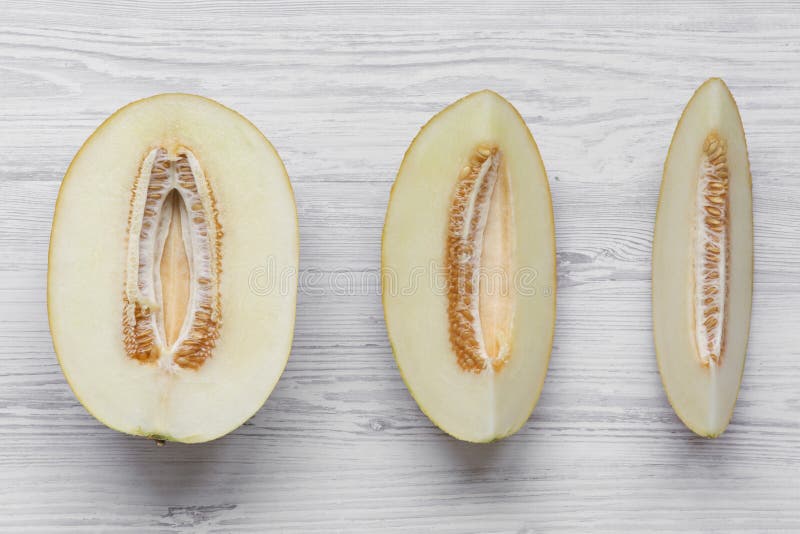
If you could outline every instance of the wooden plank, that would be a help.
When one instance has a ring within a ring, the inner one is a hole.
[[[625,530],[751,532],[800,531],[800,335],[797,328],[800,296],[800,183],[796,178],[800,110],[800,11],[793,2],[628,2],[463,3],[452,5],[412,2],[391,7],[355,0],[334,3],[185,1],[147,4],[125,0],[109,7],[100,2],[76,0],[5,5],[0,19],[0,306],[0,527],[5,531],[192,531],[617,532]],[[166,91],[198,92],[241,111],[264,131],[282,155],[295,187],[301,230],[301,287],[293,352],[286,372],[265,407],[239,431],[208,445],[159,447],[106,429],[85,412],[67,387],[52,352],[46,314],[46,261],[51,218],[60,178],[80,144],[108,114],[131,100]],[[485,446],[461,444],[440,433],[417,408],[398,375],[385,334],[377,278],[383,217],[395,171],[412,136],[431,115],[460,96],[485,86],[499,91],[518,107],[537,138],[549,174],[556,217],[559,269],[558,322],[550,370],[539,406],[528,424],[509,440]],[[711,74],[725,77],[739,102],[748,137],[754,184],[756,275],[749,359],[733,423],[721,439],[709,442],[692,436],[675,417],[662,391],[653,353],[650,319],[650,249],[661,168],[678,115],[698,84]]]

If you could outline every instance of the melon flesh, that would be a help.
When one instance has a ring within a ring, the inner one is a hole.
[[[714,437],[722,433],[731,419],[743,372],[749,329],[753,275],[753,237],[751,179],[744,131],[736,103],[722,79],[710,79],[699,88],[686,107],[675,131],[665,165],[656,221],[653,250],[653,315],[656,353],[663,384],[670,402],[680,419],[698,435]]]
[[[296,295],[296,276],[289,276],[281,287],[276,278],[281,274],[298,272],[298,232],[293,192],[283,165],[274,148],[248,120],[212,100],[190,95],[166,94],[134,102],[115,113],[94,132],[75,157],[62,183],[54,214],[48,266],[48,308],[54,348],[70,387],[89,412],[109,427],[135,435],[186,442],[202,442],[222,436],[242,424],[262,406],[284,369],[292,342]],[[262,279],[266,265],[274,280]]]
[[[551,350],[555,317],[555,246],[552,207],[546,174],[536,145],[522,118],[510,103],[495,93],[484,91],[466,96],[435,116],[424,126],[407,151],[393,187],[384,226],[382,253],[384,310],[388,333],[401,374],[419,406],[442,430],[462,440],[484,442],[508,436],[520,428],[531,414],[542,389]]]

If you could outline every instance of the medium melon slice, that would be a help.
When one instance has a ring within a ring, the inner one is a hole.
[[[383,302],[388,333],[401,374],[419,406],[442,430],[461,440],[484,442],[508,436],[520,428],[531,414],[542,389],[551,350],[555,317],[555,245],[552,206],[546,174],[534,139],[517,111],[504,98],[488,90],[469,95],[440,112],[423,127],[407,151],[393,187],[385,221],[382,246]]]
[[[280,157],[255,126],[236,113],[213,101],[198,96],[167,94],[140,100],[120,109],[97,129],[74,158],[61,185],[52,226],[48,272],[48,310],[54,347],[69,385],[88,411],[112,429],[161,440],[200,442],[217,438],[238,427],[259,409],[275,385],[287,361],[293,336],[298,258],[298,232],[293,192]],[[284,279],[264,280],[267,265],[269,275],[294,274]]]
[[[715,78],[707,81],[699,88],[686,107],[675,131],[665,165],[655,228],[653,251],[653,308],[655,347],[663,384],[670,402],[679,417],[692,430],[701,436],[715,437],[723,432],[731,419],[743,372],[749,329],[753,275],[753,237],[751,179],[744,131],[736,103],[724,82]]]

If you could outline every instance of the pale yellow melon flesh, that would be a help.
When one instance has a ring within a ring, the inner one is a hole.
[[[701,436],[715,437],[723,432],[731,419],[743,372],[749,331],[753,275],[753,237],[751,179],[744,131],[735,101],[722,79],[710,79],[699,88],[686,107],[675,131],[665,165],[654,234],[653,257],[653,311],[655,344],[659,369],[667,396],[678,416],[692,430]]]
[[[435,116],[423,127],[408,149],[391,192],[383,234],[382,254],[384,310],[388,333],[401,374],[422,411],[445,432],[465,441],[485,442],[511,435],[524,424],[534,407],[542,389],[551,350],[555,317],[555,245],[552,207],[547,177],[536,145],[520,114],[505,99],[488,90],[464,97]]]
[[[186,442],[202,442],[222,436],[242,424],[262,406],[286,365],[293,335],[298,257],[298,232],[293,191],[280,158],[258,129],[240,115],[214,101],[191,95],[165,94],[135,102],[116,112],[93,133],[72,161],[61,186],[53,219],[48,268],[48,310],[54,346],[67,381],[86,409],[107,426],[130,434]],[[292,272],[284,286],[253,287],[252,277],[269,264],[276,276]]]

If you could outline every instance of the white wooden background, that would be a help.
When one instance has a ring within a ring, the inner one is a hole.
[[[628,1],[502,5],[482,0],[442,6],[427,0],[381,9],[380,0],[314,4],[298,1],[228,3],[218,0],[155,2],[75,0],[58,5],[43,1],[0,3],[0,531],[166,531],[440,532],[800,531],[800,156],[800,6],[789,2],[666,2],[660,6]],[[61,177],[80,144],[106,116],[130,100],[168,91],[194,92],[217,99],[251,119],[276,145],[293,180],[300,218],[302,269],[325,272],[299,299],[295,340],[287,370],[265,407],[241,429],[209,445],[157,447],[151,442],[111,432],[86,413],[70,392],[53,355],[45,307],[46,257],[53,205]],[[418,409],[400,379],[387,342],[374,272],[379,266],[380,236],[389,189],[407,144],[428,117],[466,93],[488,86],[518,106],[538,141],[550,178],[556,218],[559,275],[558,320],[550,369],[538,409],[517,436],[482,447],[458,442],[438,431]],[[660,386],[651,337],[650,274],[651,236],[663,161],[679,114],[696,87],[712,74],[726,78],[741,108],[751,153],[755,216],[755,291],[749,357],[737,408],[728,432],[715,442],[694,437],[675,417]],[[330,283],[340,271],[368,281],[342,296]]]

